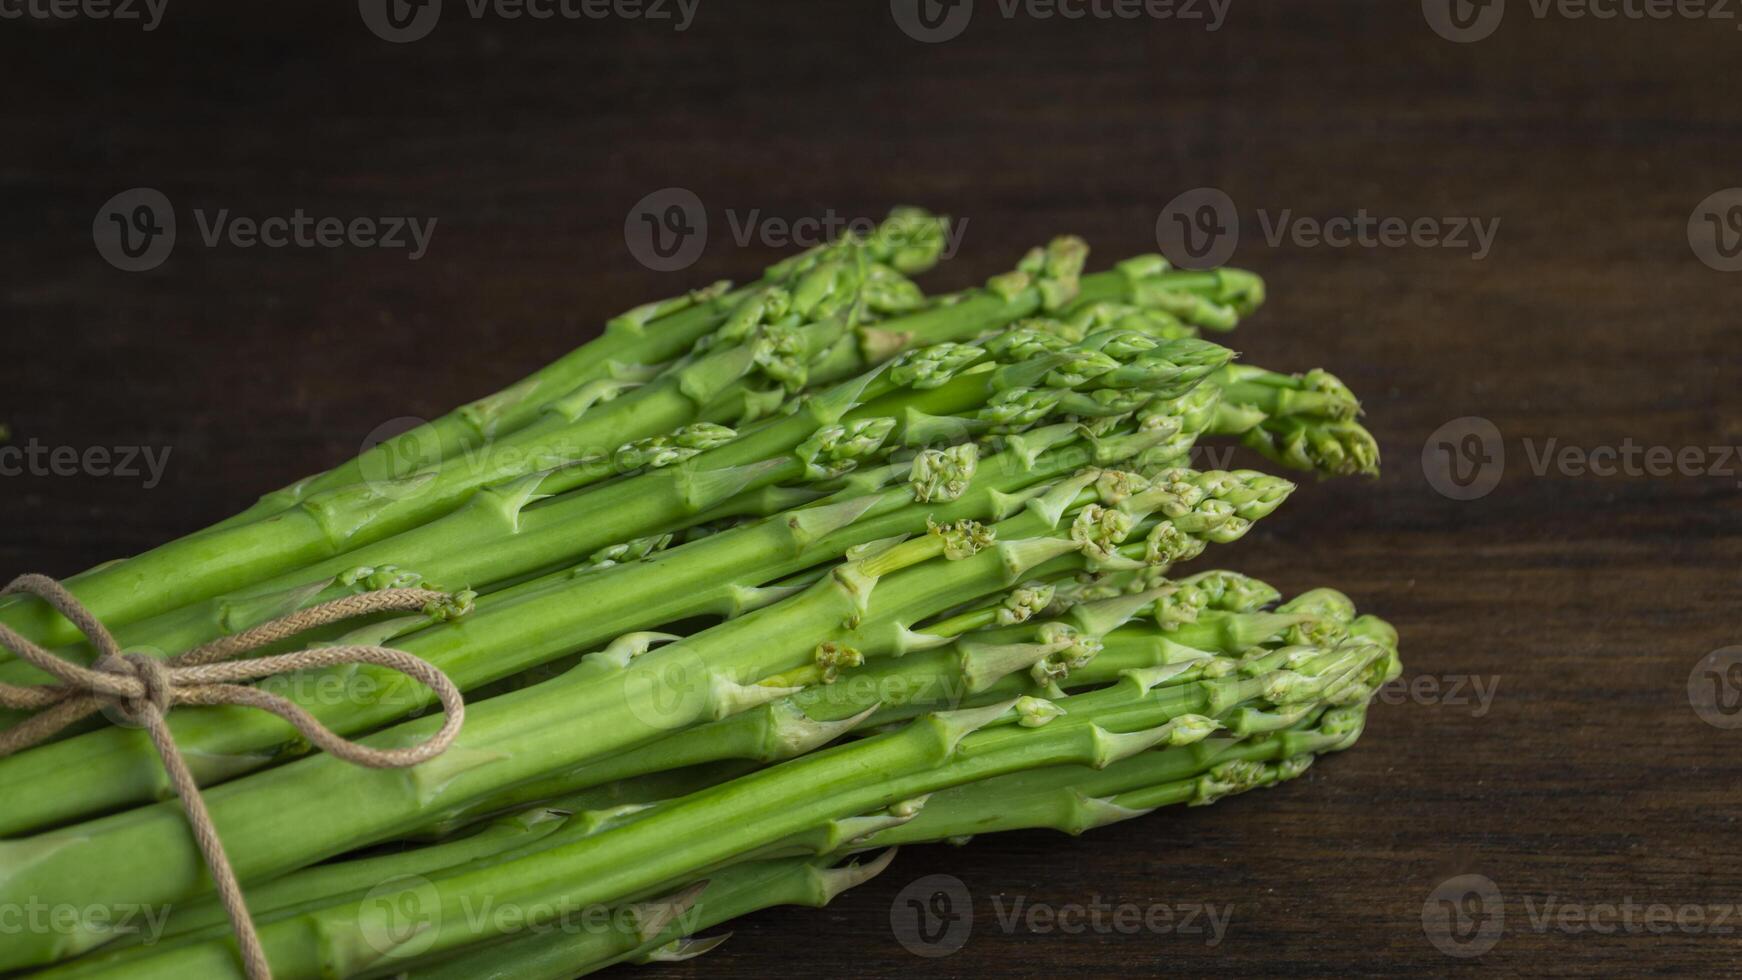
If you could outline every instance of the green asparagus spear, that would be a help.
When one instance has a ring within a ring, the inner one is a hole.
[[[868,850],[889,841],[963,843],[971,835],[1010,830],[1048,828],[1074,834],[1177,804],[1205,804],[1236,793],[1272,786],[1305,773],[1317,753],[1345,749],[1359,735],[1361,707],[1323,715],[1296,730],[1242,740],[1218,738],[1191,746],[1150,750],[1099,770],[1078,766],[1053,767],[984,780],[933,794],[912,818],[850,844],[853,853]],[[645,937],[647,931],[621,927],[648,921],[631,907],[606,919],[612,928],[582,928],[572,919],[561,926],[470,946],[450,957],[394,970],[412,980],[444,980],[477,977],[556,980],[589,974],[618,962],[653,962],[692,958],[718,946],[728,935],[695,940],[693,934],[756,910],[783,905],[823,906],[842,889],[816,886],[843,880],[821,870],[840,858],[801,856],[742,862],[712,871],[683,913],[664,917],[663,930],[626,954],[632,936]],[[851,885],[861,884],[866,876],[860,866],[848,865]],[[878,870],[894,853],[887,849],[864,869]],[[651,909],[671,909],[671,897],[646,904]]]
[[[951,493],[936,484],[956,470],[939,462],[919,468],[909,487],[849,497],[830,508],[813,508],[729,538],[722,535],[668,558],[695,590],[670,594],[671,578],[661,583],[668,594],[691,605],[664,611],[665,619],[646,618],[656,609],[638,589],[645,576],[622,571],[605,579],[558,582],[552,593],[482,610],[425,638],[410,637],[403,648],[437,662],[465,689],[632,629],[645,628],[742,599],[741,593],[719,591],[723,583],[749,589],[867,541],[922,530],[933,516],[957,520],[987,516],[1003,497],[1083,458],[1062,448],[1080,436],[1071,424],[999,436],[1013,451],[990,459],[982,486],[964,501],[944,502]],[[1102,370],[1095,383],[1145,385],[1138,396],[1192,383],[1224,359],[1220,348],[1187,339],[1148,348],[1125,335],[1126,361],[1116,368],[1099,334],[1090,360],[1083,359],[1084,345],[914,391],[921,399],[872,400],[866,425],[883,418],[908,435],[941,432],[956,438],[996,421],[1000,429],[1021,428],[1062,409],[1082,413],[1130,409],[1121,398],[1093,400],[1066,383],[1087,383],[1087,364]],[[0,834],[33,829],[162,793],[161,772],[147,763],[153,750],[138,731],[111,728],[0,761],[0,779],[24,779],[46,790],[0,817]],[[176,712],[170,723],[201,781],[215,781],[268,763],[268,751],[293,734],[279,718],[254,712],[219,708]],[[345,670],[300,679],[290,695],[338,731],[359,731],[417,706],[391,697],[403,691],[390,673]],[[1155,416],[1142,432],[1097,440],[1097,452],[1112,462],[1122,444],[1134,453],[1179,426],[1169,416]],[[936,411],[987,403],[959,420],[917,411],[914,402]],[[817,466],[815,451],[772,461],[788,468]],[[1025,377],[1054,380],[1060,387],[1032,389],[1006,384]],[[604,613],[614,608],[643,618],[630,627]],[[492,546],[492,557],[514,553],[507,539]],[[716,467],[716,471],[740,472],[739,455]],[[622,601],[601,600],[601,589],[614,584]],[[353,709],[353,702],[373,697],[375,711]],[[948,459],[950,454],[934,450],[914,460]],[[527,604],[536,602],[561,616],[540,615]],[[546,536],[559,549],[568,536]],[[882,521],[869,512],[875,508],[888,513]],[[314,590],[290,590],[300,600]],[[902,375],[910,365],[898,365],[890,374]]]
[[[1221,715],[1230,734],[1281,747],[1286,762],[1260,766],[1259,760],[1278,758],[1267,748],[1254,755],[1248,745],[1223,737],[1192,749],[1154,750],[1099,771],[1066,765],[995,778],[938,794],[918,816],[881,821],[885,829],[856,840],[854,846],[948,838],[1019,827],[1049,826],[1075,833],[1167,803],[1203,802],[1303,772],[1311,752],[1335,750],[1351,742],[1359,725],[1342,724],[1334,737],[1309,741],[1294,729],[1319,724],[1323,707],[1265,711],[1243,705]],[[441,847],[311,869],[259,888],[250,899],[258,922],[270,922],[320,906],[358,898],[368,886],[400,874],[443,874],[501,863],[651,815],[645,805],[594,813],[559,834],[531,831],[551,825],[553,813],[536,809],[490,826],[484,834]],[[1198,671],[1157,670],[1156,650],[1137,667],[1127,658],[1088,683],[1134,676],[1148,698],[1171,686],[1168,711],[1177,721],[1193,709],[1220,711],[1248,694],[1283,695],[1287,704],[1299,703],[1301,691],[1277,679],[1305,664],[1331,662],[1336,652],[1296,647],[1279,650],[1255,650],[1235,662],[1193,650],[1183,662],[1166,655],[1159,660],[1198,667]],[[1248,616],[1274,597],[1274,589],[1234,574],[1214,571],[1177,584],[1165,597],[1169,608],[1119,598],[1095,600],[1073,609],[1075,621],[1090,628],[1140,609],[1162,622],[1193,626],[1192,611]],[[1339,644],[1354,636],[1384,648],[1376,671],[1347,686],[1317,685],[1312,691],[1331,702],[1362,706],[1377,684],[1395,675],[1395,635],[1382,623],[1374,622],[1337,634]],[[646,800],[662,791],[687,792],[715,784],[719,776],[682,770],[630,782],[631,792],[560,800],[551,805],[564,814],[584,806]],[[1320,615],[1347,622],[1354,609],[1341,595],[1320,589],[1285,605],[1288,630]],[[185,941],[222,936],[222,915],[208,901],[171,918],[165,934]],[[55,972],[55,976],[98,976],[164,950],[107,950]],[[540,949],[563,962],[582,963],[540,938],[541,934],[483,947],[518,964],[522,948]],[[775,851],[819,849],[816,840],[841,840],[851,820],[823,826],[773,847]],[[620,925],[643,920],[630,915],[569,950],[595,948],[600,941],[617,954],[632,945]],[[1064,711],[1032,711],[1025,698],[1015,701],[1021,724],[1046,724]],[[1220,627],[1197,632],[1206,643],[1232,645],[1239,632]],[[896,663],[922,669],[918,652]],[[1281,624],[1272,622],[1254,629],[1273,633]],[[1220,663],[1227,669],[1203,670],[1205,661]],[[1086,680],[1086,670],[1072,673],[1073,684]],[[1100,668],[1111,654],[1102,654],[1092,662]],[[963,663],[989,660],[962,655]]]
[[[472,589],[557,566],[619,541],[681,529],[733,499],[766,502],[750,492],[768,486],[835,479],[865,461],[878,461],[898,447],[921,448],[942,433],[958,440],[997,429],[1004,435],[1034,426],[1038,408],[1090,418],[1118,413],[1133,396],[1155,398],[1199,379],[1205,364],[1231,356],[1224,349],[1193,340],[1149,341],[1137,331],[1102,331],[1072,344],[1063,338],[1067,324],[1037,320],[974,345],[944,344],[913,351],[888,368],[833,387],[799,402],[790,414],[739,437],[720,426],[680,434],[676,446],[660,447],[657,467],[608,484],[549,498],[569,471],[525,478],[501,489],[486,490],[449,515],[344,555],[291,571],[275,579],[113,631],[121,645],[173,654],[240,629],[358,588],[358,568],[415,570],[421,584]],[[23,665],[0,665],[0,682],[45,684],[50,678]],[[1131,393],[1134,380],[1146,387]]]
[[[863,241],[850,234],[846,240],[816,247],[768,268],[759,283],[735,290],[724,280],[679,297],[642,305],[606,322],[603,334],[505,389],[385,441],[333,469],[306,478],[265,496],[255,505],[215,526],[222,527],[260,519],[295,505],[311,494],[376,479],[400,477],[519,430],[559,398],[592,386],[603,389],[614,383],[646,378],[720,327],[735,308],[762,288],[793,289],[816,265],[848,249],[865,246],[873,261],[908,275],[922,273],[935,265],[947,235],[947,220],[915,208],[899,208]]]
[[[913,345],[969,338],[1043,310],[1115,300],[1180,309],[1179,290],[1199,294],[1186,315],[1224,327],[1263,295],[1256,277],[1226,269],[1215,274],[1169,272],[1160,260],[1129,261],[1113,272],[1078,277],[1086,248],[1075,239],[1061,239],[1025,259],[1018,271],[996,278],[986,287],[923,311],[873,325],[861,323],[866,289],[882,288],[867,271],[865,250],[854,253],[859,261],[826,261],[805,275],[826,285],[792,292],[813,302],[806,310],[753,297],[720,330],[721,342],[649,383],[601,405],[591,391],[550,405],[541,418],[486,448],[477,458],[456,457],[407,475],[324,490],[269,518],[196,534],[126,561],[104,565],[68,580],[69,589],[111,628],[272,577],[297,566],[342,553],[447,513],[480,488],[597,455],[628,440],[654,436],[697,422],[719,423],[755,419],[804,383],[845,377]],[[0,602],[0,621],[38,642],[61,646],[78,640],[76,630],[38,601]]]
[[[1121,625],[1102,636],[1096,634],[1122,618],[1150,616],[1172,621],[1181,613],[1175,607],[1200,601],[1198,582],[1232,573],[1214,572],[1163,585],[1153,602],[1149,592],[1092,602],[1066,620],[1029,622],[1016,629],[1022,636],[996,635],[997,631],[970,633],[950,646],[872,662],[827,683],[813,685],[788,698],[675,734],[651,744],[515,786],[458,811],[439,815],[437,825],[458,824],[475,817],[547,800],[651,772],[735,758],[767,763],[793,757],[830,742],[849,729],[862,730],[910,718],[924,711],[976,706],[1027,696],[1051,696],[1116,680],[1122,671],[1178,664],[1177,682],[1196,681],[1214,655],[1230,656],[1277,636],[1322,643],[1339,641],[1342,630],[1318,628],[1310,639],[1298,629],[1318,616],[1258,612],[1255,605],[1209,609],[1168,631]],[[1093,658],[1054,665],[1043,663],[1052,655]]]
[[[461,912],[484,895],[517,911],[511,926],[486,922],[484,931],[517,931],[554,922],[559,910],[606,903],[688,878],[766,848],[798,845],[835,850],[859,835],[856,825],[838,822],[881,810],[923,812],[923,807],[901,803],[952,787],[1040,767],[1075,765],[1105,767],[1160,744],[1184,745],[1200,740],[1215,727],[1200,715],[1180,713],[1181,705],[1138,672],[1109,688],[1059,700],[1051,717],[1029,728],[1028,717],[1009,704],[926,716],[893,733],[818,752],[657,807],[645,816],[576,841],[559,840],[524,857],[404,886],[407,900],[426,901],[427,925],[402,947],[382,942],[395,934],[382,928],[383,896],[317,911],[266,926],[260,933],[279,977],[349,976],[385,966],[399,948],[416,956],[464,948],[484,937]],[[1297,720],[1386,661],[1387,653],[1375,643],[1295,660],[1285,657],[1209,682],[1219,693],[1203,703],[1226,711],[1253,700]],[[164,957],[141,964],[135,976],[166,975]],[[838,824],[834,834],[815,831]]]
[[[824,907],[841,893],[883,872],[896,852],[890,850],[867,862],[845,861],[835,855],[810,856],[741,863],[713,872],[682,911],[671,913],[689,889],[649,902],[636,904],[606,918],[607,928],[561,927],[536,936],[514,937],[512,942],[467,949],[463,954],[403,971],[408,980],[567,980],[622,962],[668,962],[696,957],[718,946],[724,937],[687,942],[686,935],[764,908],[779,906]]]
[[[827,578],[797,596],[722,624],[668,647],[617,663],[594,657],[554,681],[486,701],[469,710],[466,729],[446,754],[407,772],[358,769],[321,755],[208,790],[207,804],[243,881],[287,871],[343,850],[415,828],[430,812],[464,804],[518,782],[655,739],[675,729],[736,713],[794,691],[760,682],[850,648],[869,658],[948,641],[905,625],[1030,578],[1102,565],[1170,562],[1184,536],[1163,512],[1192,517],[1190,498],[1171,483],[1104,505],[1092,486],[1102,474],[1090,470],[1030,499],[1020,514],[987,528],[954,526],[838,566]],[[110,902],[175,901],[206,887],[177,812],[161,804],[50,834],[0,843],[0,857],[32,855],[23,872],[0,884],[0,900],[22,891],[37,895],[79,894],[92,909]],[[0,956],[0,964],[52,961],[100,941],[101,931],[86,928],[51,937],[31,937]],[[419,737],[435,718],[400,725],[364,740],[366,744],[391,744]],[[1126,534],[1143,538],[1126,546],[1135,559],[1107,547]],[[1108,519],[1110,511],[1127,516],[1131,523]]]

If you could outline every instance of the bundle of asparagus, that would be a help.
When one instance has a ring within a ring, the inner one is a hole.
[[[442,755],[409,769],[367,769],[318,752],[279,716],[234,706],[178,708],[169,717],[277,976],[574,976],[618,961],[685,958],[713,947],[695,932],[769,904],[821,904],[883,868],[890,846],[1036,826],[1076,833],[1173,803],[1199,804],[1287,779],[1358,737],[1371,694],[1398,671],[1395,633],[1330,589],[1292,599],[1232,571],[1169,578],[1173,566],[1240,537],[1289,497],[1292,483],[1257,471],[1191,468],[1200,439],[1230,438],[1287,467],[1331,475],[1374,472],[1378,454],[1353,395],[1329,373],[1281,374],[1242,364],[1199,333],[1228,330],[1263,301],[1262,281],[1240,270],[1176,271],[1152,255],[1084,276],[1085,245],[1058,238],[982,288],[928,299],[906,276],[929,268],[944,237],[941,219],[904,208],[876,231],[781,262],[748,288],[717,285],[613,319],[603,336],[516,385],[265,498],[244,514],[148,553],[70,578],[69,588],[130,649],[165,658],[342,595],[414,584],[451,594],[420,613],[327,630],[315,643],[391,645],[434,664],[468,694],[464,729]],[[0,814],[0,907],[74,909],[0,947],[0,969],[46,967],[52,976],[241,976],[236,943],[150,740],[137,728],[99,723],[0,760],[0,785],[19,787]],[[333,731],[379,749],[416,745],[439,727],[430,692],[385,668],[352,664],[260,681]],[[93,657],[73,625],[33,599],[0,606],[0,622],[82,663]],[[42,672],[19,660],[0,664],[0,683],[44,683]],[[152,929],[127,910],[166,911]]]

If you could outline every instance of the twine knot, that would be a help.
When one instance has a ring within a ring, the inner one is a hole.
[[[138,696],[98,693],[99,702],[130,725],[142,726],[143,711],[148,708],[163,713],[173,705],[173,684],[167,669],[161,661],[144,653],[127,653],[118,658],[107,656],[101,657],[91,665],[93,670],[120,678],[130,678],[143,688]]]
[[[0,645],[58,680],[58,684],[24,686],[0,683],[0,708],[37,712],[0,733],[0,758],[34,746],[94,712],[108,708],[120,722],[144,728],[163,763],[235,931],[247,975],[254,980],[270,980],[270,968],[234,873],[192,774],[176,746],[166,716],[176,705],[243,705],[269,711],[288,721],[312,744],[346,761],[374,768],[406,768],[443,753],[459,734],[465,707],[457,685],[434,665],[411,654],[381,646],[343,645],[238,661],[234,659],[317,627],[375,612],[421,610],[449,604],[449,594],[417,588],[388,589],[348,596],[293,613],[167,659],[122,650],[110,631],[60,583],[41,575],[21,575],[0,592],[0,596],[27,593],[44,600],[82,632],[98,655],[89,668],[70,661],[0,624]],[[340,664],[371,664],[402,672],[433,690],[446,715],[440,730],[423,742],[404,748],[378,749],[342,738],[294,701],[245,683],[294,671],[328,667]]]

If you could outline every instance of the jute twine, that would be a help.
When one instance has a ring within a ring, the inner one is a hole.
[[[459,688],[437,667],[411,654],[381,646],[341,645],[239,661],[234,658],[322,626],[371,613],[418,610],[449,599],[448,593],[412,588],[388,589],[349,596],[301,610],[167,659],[123,653],[112,634],[61,584],[43,575],[23,575],[13,580],[0,594],[28,593],[44,600],[82,632],[99,656],[89,668],[68,661],[0,624],[0,644],[28,663],[60,680],[60,684],[23,686],[0,683],[0,708],[38,712],[0,734],[0,758],[37,745],[62,729],[106,707],[147,732],[166,770],[235,932],[247,975],[254,980],[270,980],[270,968],[237,880],[194,779],[173,740],[165,715],[178,705],[238,705],[270,711],[286,720],[315,746],[345,761],[372,768],[405,768],[437,756],[450,746],[463,724],[464,706]],[[424,684],[436,694],[446,714],[442,727],[426,741],[406,748],[376,749],[339,737],[293,701],[245,683],[276,675],[349,663],[376,665],[396,670]]]

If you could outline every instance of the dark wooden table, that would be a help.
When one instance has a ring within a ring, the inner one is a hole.
[[[1733,92],[1742,43],[1735,20],[1577,18],[1515,2],[1493,35],[1471,44],[1442,39],[1415,2],[1236,2],[1217,31],[1199,21],[1006,18],[987,0],[957,39],[919,44],[899,30],[886,3],[702,2],[688,31],[649,21],[475,20],[455,1],[428,38],[392,45],[369,33],[352,5],[172,3],[153,32],[125,22],[0,21],[7,143],[0,159],[0,410],[15,446],[152,447],[171,452],[160,478],[36,473],[0,478],[0,571],[65,574],[204,525],[287,480],[347,457],[384,420],[434,413],[518,377],[591,335],[605,315],[716,277],[743,276],[791,250],[763,236],[739,246],[731,219],[876,216],[893,203],[916,202],[966,219],[963,253],[925,281],[939,290],[973,284],[1053,232],[1085,234],[1101,262],[1154,247],[1158,213],[1181,191],[1216,186],[1237,203],[1243,233],[1234,261],[1268,277],[1272,300],[1233,340],[1252,361],[1293,370],[1326,365],[1362,393],[1388,463],[1380,481],[1309,485],[1260,531],[1216,559],[1293,590],[1330,583],[1399,625],[1413,693],[1376,709],[1363,743],[1282,789],[1114,826],[1078,840],[1040,832],[904,852],[888,872],[821,911],[772,910],[746,919],[723,949],[658,975],[1020,975],[1454,973],[1483,966],[1535,974],[1735,973],[1742,894],[1742,733],[1689,701],[1704,656],[1737,642],[1740,461],[1713,449],[1740,443],[1736,310],[1742,275],[1708,268],[1690,245],[1689,218],[1708,195],[1741,182],[1742,121]],[[246,215],[412,215],[439,220],[425,257],[401,249],[205,247],[192,209]],[[143,185],[162,191],[181,215],[178,245],[162,267],[138,274],[111,267],[93,247],[92,217],[114,193]],[[1230,916],[1219,942],[1205,931],[1042,933],[999,921],[1018,897],[1031,904],[1210,905]],[[1490,249],[1267,241],[1267,225],[1359,215],[1500,222]],[[688,270],[651,272],[624,247],[624,218],[645,194],[674,185],[696,193],[714,224],[705,252]],[[890,907],[905,884],[934,871],[958,876],[974,899],[971,940],[952,957],[916,959],[891,935]],[[1506,450],[1499,486],[1468,502],[1435,491],[1422,451],[1444,472],[1441,425],[1471,415],[1492,421]],[[1597,476],[1538,454],[1634,447],[1699,447],[1685,473]],[[1447,956],[1423,928],[1448,914],[1441,883],[1464,874],[1487,878],[1505,918],[1476,913]],[[1666,931],[1651,902],[1683,913]]]

